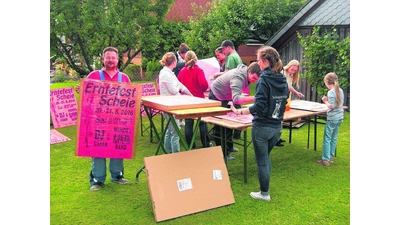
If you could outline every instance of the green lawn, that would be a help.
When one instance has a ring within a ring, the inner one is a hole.
[[[328,167],[323,167],[314,162],[321,157],[321,149],[324,125],[318,124],[317,152],[312,149],[312,142],[307,150],[307,125],[293,131],[292,143],[285,142],[285,147],[276,147],[272,150],[271,201],[267,202],[252,199],[248,194],[252,191],[258,191],[257,170],[254,157],[253,146],[249,145],[248,156],[248,183],[243,183],[243,148],[237,153],[233,153],[237,160],[228,161],[227,168],[235,200],[234,204],[189,215],[162,222],[164,224],[339,224],[350,224],[350,113],[346,111],[344,122],[341,127],[339,134],[338,150],[335,162]],[[135,179],[136,173],[143,164],[143,158],[153,155],[157,146],[156,142],[149,142],[149,134],[140,137],[140,130],[136,148],[137,154],[135,159],[125,161],[125,177],[131,181],[128,185],[111,184],[109,172],[107,172],[107,180],[103,189],[97,192],[89,192],[89,174],[91,167],[91,159],[87,157],[76,157],[74,151],[76,130],[75,126],[56,129],[71,139],[71,141],[50,145],[50,214],[51,224],[156,224],[154,217],[150,195],[145,174],[141,173],[136,184]],[[281,137],[288,141],[289,129],[285,129]],[[251,128],[248,128],[248,137],[251,138]],[[149,121],[145,117],[144,122],[147,126]],[[201,145],[197,139],[197,146]]]

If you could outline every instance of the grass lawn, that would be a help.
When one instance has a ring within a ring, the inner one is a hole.
[[[234,204],[213,209],[161,222],[165,224],[337,224],[350,224],[350,113],[346,111],[344,121],[340,129],[337,156],[334,163],[328,167],[324,167],[314,162],[321,157],[321,152],[324,124],[318,124],[317,151],[312,150],[313,135],[310,139],[310,149],[307,148],[307,125],[293,130],[292,143],[288,144],[289,130],[285,128],[281,137],[286,140],[283,147],[275,147],[271,154],[272,165],[271,184],[270,188],[272,201],[268,202],[253,199],[249,196],[250,192],[259,190],[257,171],[252,144],[248,150],[248,183],[243,183],[243,148],[239,148],[239,152],[233,154],[237,160],[227,162],[227,168],[235,200]],[[90,192],[89,175],[91,168],[91,158],[75,156],[74,148],[76,137],[76,126],[72,126],[56,129],[71,139],[71,141],[50,145],[50,216],[51,224],[156,224],[145,173],[141,173],[136,184],[135,179],[136,173],[143,165],[143,158],[153,155],[157,146],[156,141],[150,142],[148,133],[141,137],[139,129],[138,140],[136,144],[136,159],[124,160],[125,170],[125,177],[132,182],[126,185],[111,184],[109,171],[107,171],[107,178],[104,188],[97,192]],[[144,124],[149,125],[148,118],[143,118]],[[251,139],[251,127],[247,133]],[[197,146],[201,145],[197,139]]]

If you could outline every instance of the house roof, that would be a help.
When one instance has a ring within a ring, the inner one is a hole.
[[[299,29],[297,27],[306,26],[313,26],[336,25],[343,25],[350,26],[350,0],[310,0],[283,26],[267,41],[266,45],[271,46],[276,45],[280,38],[284,36],[290,36]]]
[[[237,53],[241,56],[256,56],[258,48],[262,45],[250,45],[242,44],[244,45],[240,45],[237,49]]]
[[[165,19],[166,21],[177,22],[183,21],[185,22],[189,22],[189,17],[193,16],[194,15],[192,9],[192,4],[196,4],[198,6],[205,6],[207,2],[211,2],[211,0],[176,0],[169,10]]]

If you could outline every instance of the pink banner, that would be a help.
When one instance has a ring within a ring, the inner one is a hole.
[[[65,136],[56,130],[55,129],[51,129],[50,132],[50,144],[54,144],[62,142],[65,142],[71,140],[71,139]]]
[[[208,83],[210,89],[213,80],[214,82],[213,77],[215,73],[220,72],[220,67],[218,61],[215,57],[211,57],[213,58],[208,58],[199,60],[197,61],[197,65],[204,71],[205,77]]]
[[[154,83],[150,82],[152,83],[143,83],[142,86],[142,96],[150,96],[157,95],[156,89]],[[141,106],[141,114],[142,116],[146,116],[147,115],[145,111],[143,106]]]
[[[136,137],[139,119],[140,102],[142,91],[142,85],[138,84],[111,82],[88,79],[81,79],[80,93],[77,129],[76,156],[84,156],[108,158],[123,158],[128,159],[135,158],[136,152]]]
[[[76,125],[77,117],[77,104],[76,99],[74,94],[74,90],[73,86],[68,88],[63,88],[50,90],[50,112],[52,119],[54,129],[55,128],[59,128]]]

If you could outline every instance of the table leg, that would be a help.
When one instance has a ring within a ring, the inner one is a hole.
[[[189,149],[192,149],[196,138],[197,132],[199,129],[199,125],[201,121],[201,117],[199,117],[196,122],[193,133],[192,139],[190,144]]]
[[[317,139],[317,115],[315,115],[314,118],[314,151],[316,151]]]
[[[221,145],[222,149],[224,152],[224,159],[226,166],[227,164],[227,142],[226,133],[226,129],[221,126],[220,127],[220,131],[221,141]]]
[[[307,146],[307,150],[309,148],[310,136],[310,127],[311,119],[309,116],[306,120],[308,121],[308,133]]]
[[[157,130],[153,121],[152,110],[147,108],[148,107],[144,106],[144,109],[149,120],[150,124],[150,130],[153,130],[154,128],[154,132],[159,141],[161,140],[159,136],[159,134]],[[150,142],[152,139],[151,137],[151,139]]]
[[[289,123],[289,143],[291,143],[292,135],[292,120],[290,120]]]
[[[159,140],[159,142],[157,146],[156,151],[154,154],[155,155],[157,155],[159,151],[160,147],[161,149],[162,147],[164,154],[166,154],[166,150],[165,150],[163,142],[165,135],[167,129],[163,129],[162,127],[162,135],[160,139],[157,129],[154,127],[154,131],[156,135]],[[143,166],[137,171],[136,176],[136,182],[138,182],[138,179],[141,172],[145,172],[144,168],[146,167],[144,166]],[[148,117],[151,125],[149,126],[154,126],[153,120],[152,122],[152,117]],[[167,121],[166,126],[168,126],[170,121],[171,120]],[[149,115],[149,114],[146,108],[145,107],[146,114]]]
[[[186,149],[184,150],[189,150],[188,144],[187,143],[184,137],[180,131],[180,129],[176,122],[175,118],[172,114],[168,114],[169,116],[169,120],[172,124],[180,139],[182,143],[184,148]]]
[[[244,183],[247,183],[247,129],[243,131],[244,135]]]

